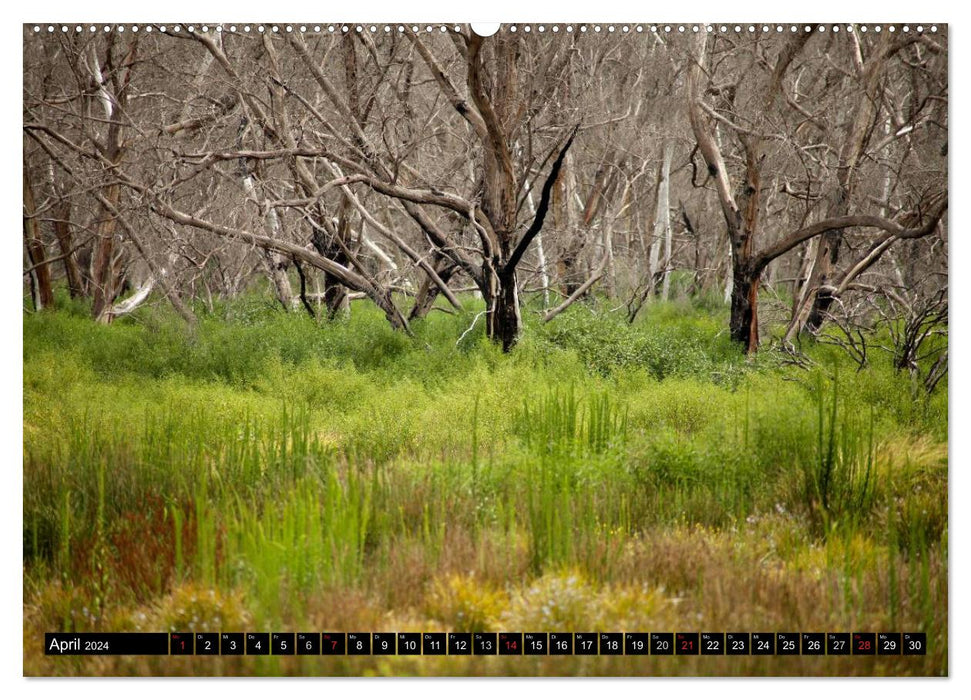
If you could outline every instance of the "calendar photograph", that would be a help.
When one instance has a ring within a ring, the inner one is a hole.
[[[285,676],[948,677],[949,32],[947,23],[420,23],[214,22],[22,24],[22,499],[23,675],[30,677]]]

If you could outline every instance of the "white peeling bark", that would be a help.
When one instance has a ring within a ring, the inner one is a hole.
[[[98,89],[98,96],[105,114],[105,119],[111,120],[113,113],[113,102],[111,96],[106,89],[104,85],[104,79],[96,51],[96,42],[91,41],[88,45],[88,53],[86,59],[87,67]]]
[[[730,240],[726,245],[727,251],[726,259],[727,263],[726,280],[724,292],[724,303],[730,303],[734,287],[734,277],[732,273],[733,265],[733,252]]]
[[[146,300],[153,289],[156,281],[154,276],[149,276],[144,283],[135,290],[132,295],[112,306],[110,313],[113,319],[132,312]]]

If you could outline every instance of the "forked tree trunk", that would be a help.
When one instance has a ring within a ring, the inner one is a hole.
[[[470,92],[484,123],[483,154],[483,189],[481,209],[487,222],[483,226],[491,253],[486,251],[481,286],[486,305],[486,334],[507,352],[517,342],[521,327],[515,264],[508,266],[515,247],[517,191],[507,130],[508,118],[516,107],[515,100],[518,84],[517,60],[519,53],[519,37],[503,33],[491,38],[488,49],[474,32],[469,45],[467,78]],[[486,82],[483,55],[490,50],[494,68],[489,78],[494,81],[490,95]]]
[[[487,305],[487,337],[501,345],[504,352],[510,351],[517,341],[522,327],[522,321],[518,294],[517,267],[530,244],[540,233],[551,203],[553,187],[567,153],[577,133],[578,125],[562,147],[543,186],[536,214],[530,226],[518,241],[514,243],[513,234],[515,215],[515,195],[502,188],[498,193],[509,198],[506,216],[500,220],[502,227],[492,238],[498,243],[498,250],[491,258],[487,258],[482,270],[482,277],[486,284],[480,285]],[[504,186],[510,180],[502,178]]]
[[[760,210],[761,168],[764,157],[764,137],[740,133],[736,135],[745,157],[744,181],[734,196],[718,138],[718,125],[711,129],[702,107],[702,87],[700,82],[704,74],[704,62],[708,40],[703,34],[698,36],[698,58],[692,65],[688,75],[689,117],[693,133],[707,165],[709,174],[715,183],[728,235],[729,271],[726,293],[731,302],[730,329],[731,338],[743,345],[748,354],[758,349],[758,332],[757,299],[760,277],[766,265],[790,248],[757,254],[755,246]],[[764,107],[767,111],[773,106],[788,64],[809,38],[809,34],[793,37],[781,50],[764,97]]]

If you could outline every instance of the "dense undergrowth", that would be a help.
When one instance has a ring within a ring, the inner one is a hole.
[[[349,320],[317,323],[303,315],[275,312],[260,298],[246,298],[205,313],[192,333],[162,310],[149,308],[105,328],[70,307],[24,317],[24,492],[25,672],[30,673],[776,673],[947,673],[947,386],[929,396],[880,356],[861,371],[835,347],[807,347],[806,369],[768,348],[750,361],[727,339],[725,313],[684,302],[650,306],[631,327],[621,317],[577,305],[548,325],[531,322],[515,352],[504,356],[476,330],[460,338],[476,316],[439,314],[414,324],[415,338],[393,332],[377,311],[356,305]],[[782,657],[661,661],[654,659],[370,659],[69,660],[43,658],[40,633],[57,629],[367,630],[556,629],[724,629],[927,631],[929,656],[825,659]]]

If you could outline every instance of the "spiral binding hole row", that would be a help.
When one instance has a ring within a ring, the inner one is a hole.
[[[791,33],[817,31],[875,33],[883,31],[909,33],[938,32],[938,25],[844,25],[720,24],[716,25],[650,24],[578,24],[524,25],[512,24],[505,27],[507,32],[538,33],[641,33],[697,33],[703,30],[709,33]],[[459,25],[321,24],[279,24],[153,25],[49,25],[32,26],[33,33],[76,32],[146,32],[156,31],[173,34],[202,32],[255,33],[347,33],[353,31],[359,33],[406,33],[460,32],[463,28]]]

